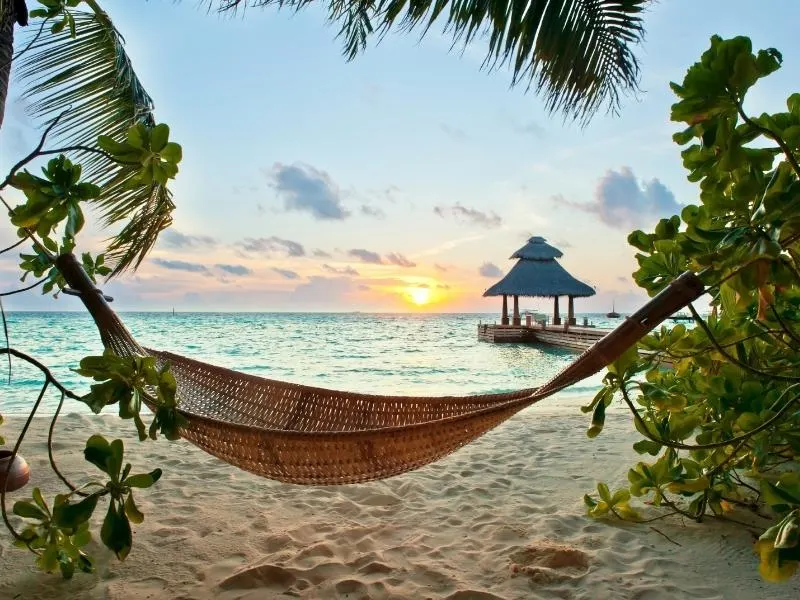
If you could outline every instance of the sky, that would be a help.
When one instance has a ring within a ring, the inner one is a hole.
[[[697,199],[697,187],[687,181],[672,134],[682,127],[669,121],[670,81],[677,81],[708,46],[711,34],[751,36],[755,48],[775,47],[784,54],[784,67],[753,90],[746,106],[752,112],[784,110],[785,97],[797,90],[800,46],[796,33],[800,3],[777,0],[670,0],[651,3],[644,17],[646,40],[636,51],[642,68],[641,93],[624,99],[620,116],[599,113],[587,128],[547,113],[535,93],[511,87],[509,70],[482,71],[484,48],[479,41],[464,50],[451,50],[450,39],[433,28],[426,38],[394,31],[349,63],[343,57],[335,29],[316,6],[299,12],[251,9],[236,17],[221,17],[198,9],[194,0],[106,0],[101,3],[124,36],[135,68],[155,102],[157,121],[170,124],[171,138],[183,145],[183,160],[173,188],[177,205],[173,224],[138,271],[103,285],[118,310],[371,311],[500,312],[499,298],[482,298],[482,292],[513,266],[509,256],[534,234],[563,250],[562,266],[597,290],[594,297],[575,301],[580,312],[630,311],[647,297],[632,281],[636,253],[625,241],[630,230],[649,227]],[[19,82],[14,80],[0,142],[0,169],[4,172],[35,145],[40,132],[26,115]],[[74,297],[52,298],[35,293],[10,297],[4,305],[11,310],[79,310]],[[0,285],[4,291],[17,286],[16,256],[0,259]],[[106,234],[91,226],[79,237],[80,249],[97,250]],[[522,308],[548,310],[550,300],[522,299]],[[0,246],[16,240],[9,224],[0,227]]]

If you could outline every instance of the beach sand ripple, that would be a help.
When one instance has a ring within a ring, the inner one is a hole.
[[[131,424],[73,414],[62,417],[57,433],[62,471],[78,482],[93,471],[82,460],[83,441],[92,433],[123,437],[138,471],[161,466],[165,474],[155,487],[137,494],[137,503],[147,518],[135,528],[133,553],[122,564],[95,542],[89,547],[97,559],[97,573],[68,581],[37,573],[28,554],[11,548],[7,537],[3,537],[0,598],[42,600],[53,598],[124,599],[260,600],[266,598],[440,600],[537,600],[542,599],[691,600],[796,600],[800,595],[800,580],[778,586],[760,582],[750,536],[739,528],[720,523],[694,524],[671,520],[659,521],[658,530],[682,545],[671,544],[648,526],[588,520],[581,499],[600,480],[621,484],[630,465],[640,459],[629,447],[636,436],[627,420],[611,416],[600,439],[586,439],[584,418],[544,412],[534,407],[447,459],[418,471],[384,481],[352,486],[308,487],[280,484],[243,473],[183,442],[137,443]],[[46,465],[46,422],[39,421],[22,451],[32,466],[32,482],[51,496],[62,490]],[[11,440],[22,419],[14,419],[5,430]],[[30,493],[29,488],[11,496],[11,502]]]

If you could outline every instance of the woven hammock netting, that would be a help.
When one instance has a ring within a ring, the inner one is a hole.
[[[532,404],[603,369],[657,325],[703,293],[702,282],[690,272],[683,275],[541,387],[500,394],[461,396],[383,396],[331,390],[249,375],[163,351],[144,348],[138,344],[71,253],[59,257],[56,263],[73,292],[78,294],[98,327],[104,346],[121,356],[152,355],[160,365],[169,363],[178,385],[179,410],[189,423],[181,429],[181,436],[205,451],[237,467],[268,478],[291,483],[318,485],[347,484],[386,478],[424,466],[464,446]]]

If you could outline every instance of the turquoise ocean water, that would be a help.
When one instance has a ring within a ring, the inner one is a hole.
[[[129,312],[120,315],[142,345],[170,351],[256,375],[334,389],[344,389],[367,393],[422,395],[471,394],[506,391],[540,385],[576,357],[573,352],[537,345],[496,345],[477,341],[477,322],[496,322],[497,314],[437,314],[433,315],[344,313],[177,313]],[[88,314],[78,312],[12,312],[7,314],[11,346],[28,353],[49,367],[61,382],[80,394],[88,390],[89,381],[71,372],[83,355],[103,352],[99,337]],[[36,370],[15,359],[9,386],[5,360],[0,370],[0,411],[6,414],[28,412],[42,381]],[[578,384],[556,398],[546,400],[550,409],[576,411],[583,398],[599,388],[602,373]],[[41,412],[52,413],[58,398],[54,392],[47,396]],[[81,403],[68,400],[64,411],[89,411]],[[600,315],[587,315],[594,324],[605,327],[613,326]]]

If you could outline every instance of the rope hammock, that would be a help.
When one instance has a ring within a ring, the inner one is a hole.
[[[542,387],[501,394],[431,397],[374,395],[331,390],[248,375],[163,351],[143,348],[138,344],[71,253],[58,257],[57,266],[75,295],[79,295],[98,328],[104,346],[120,356],[152,355],[160,365],[169,362],[177,382],[179,410],[189,424],[180,429],[182,437],[210,454],[251,473],[289,483],[317,485],[348,484],[386,478],[422,467],[443,457],[483,435],[523,409],[603,369],[658,324],[703,294],[703,285],[696,275],[686,272]]]

